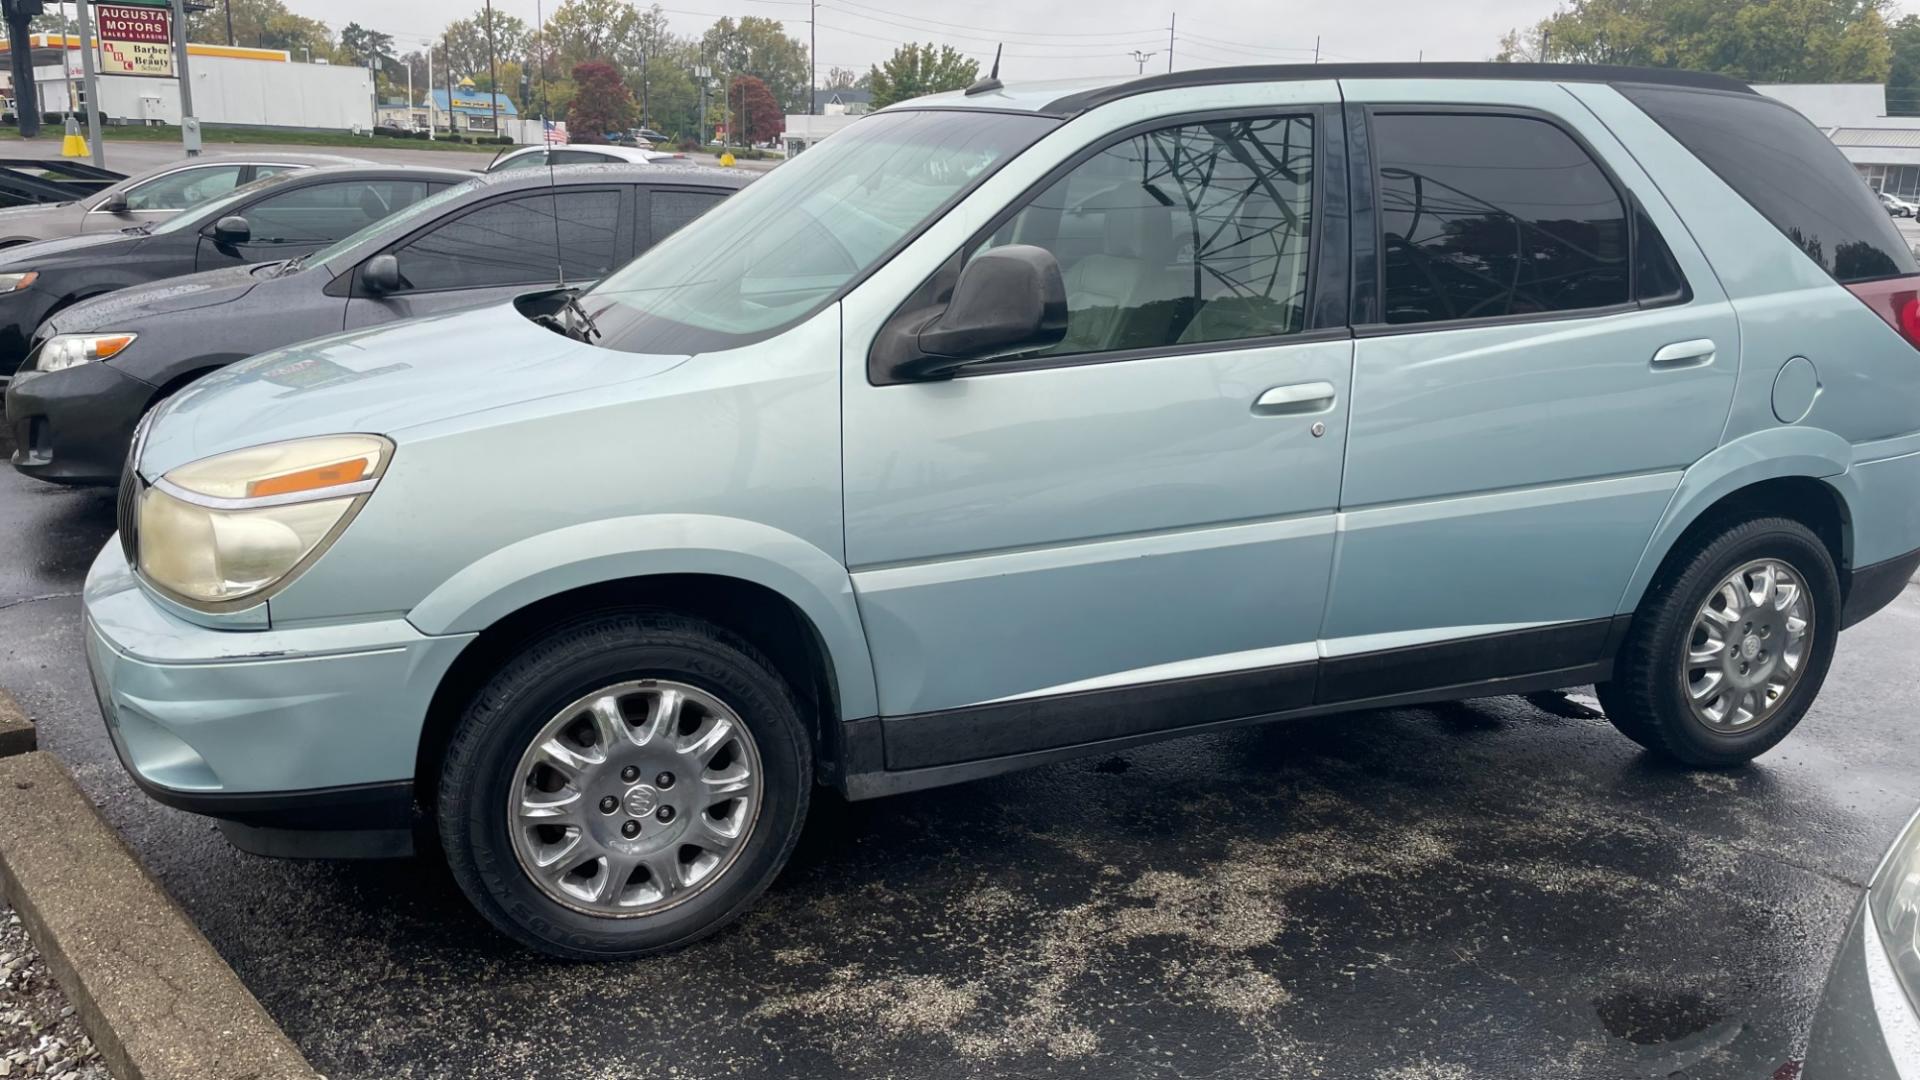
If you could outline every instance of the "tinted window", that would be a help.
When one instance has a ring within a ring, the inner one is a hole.
[[[504,171],[539,166],[544,167],[547,163],[548,151],[540,150],[516,156],[508,157],[493,167],[490,171]]]
[[[1785,105],[1760,95],[1623,85],[1621,90],[1826,271],[1843,283],[1920,272],[1912,253],[1881,206],[1837,148],[1805,118]]]
[[[555,150],[550,153],[550,160],[553,165],[590,164],[605,164],[622,160],[611,156],[595,152],[575,150]]]
[[[242,167],[238,165],[223,165],[183,170],[158,177],[129,189],[127,196],[129,210],[136,211],[178,210],[194,206],[204,201],[232,190],[238,183]]]
[[[646,243],[657,243],[715,206],[727,196],[725,192],[704,192],[653,190],[650,194],[649,224],[650,233]]]
[[[564,266],[567,281],[595,280],[613,269],[620,197],[617,191],[560,192],[558,222],[554,215],[556,195],[542,192],[477,208],[433,230],[396,252],[403,277],[412,289],[429,290],[540,283],[555,281],[557,266]]]
[[[1065,277],[1069,327],[1063,341],[1037,355],[1063,355],[1258,338],[1299,332],[1304,326],[1313,197],[1313,130],[1310,116],[1210,121],[1149,132],[1104,149],[1054,183],[1001,228],[982,250],[1004,244],[1033,244],[1053,252]]]
[[[329,242],[345,236],[425,197],[428,185],[421,181],[381,180],[352,180],[313,184],[262,199],[241,211],[248,221],[253,241],[278,241]]]
[[[1549,122],[1524,117],[1433,114],[1377,114],[1373,119],[1374,149],[1378,161],[1385,319],[1393,324],[1560,312],[1622,305],[1631,299],[1626,206],[1601,169],[1571,137]]]

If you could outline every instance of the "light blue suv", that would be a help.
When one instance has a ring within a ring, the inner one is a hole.
[[[327,338],[232,366],[173,398],[138,436],[121,492],[121,531],[87,582],[88,650],[108,726],[132,776],[160,801],[222,819],[236,844],[270,854],[401,854],[429,826],[473,903],[507,934],[563,957],[631,956],[689,942],[742,911],[788,858],[816,783],[863,799],[1251,721],[1593,683],[1612,721],[1648,750],[1700,767],[1743,763],[1779,742],[1809,709],[1843,629],[1891,601],[1920,560],[1920,268],[1865,184],[1804,118],[1731,80],[1680,73],[1553,66],[1433,65],[1222,69],[1098,84],[976,87],[876,112],[778,170],[591,289]]]

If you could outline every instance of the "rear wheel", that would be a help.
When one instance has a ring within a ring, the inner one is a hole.
[[[485,686],[458,725],[444,760],[437,806],[441,835],[454,876],[480,912],[507,934],[545,953],[578,960],[629,957],[675,948],[709,934],[743,911],[778,874],[799,835],[811,784],[810,746],[793,695],[752,646],[710,624],[662,613],[599,615],[559,629],[532,643]]]
[[[1597,688],[1605,713],[1623,733],[1650,750],[1691,766],[1727,766],[1747,762],[1781,741],[1803,717],[1822,684],[1837,640],[1840,594],[1832,556],[1817,536],[1797,520],[1771,517],[1731,523],[1694,541],[1650,586],[1617,661],[1613,680]]]

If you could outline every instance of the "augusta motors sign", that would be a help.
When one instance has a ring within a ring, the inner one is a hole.
[[[103,74],[169,77],[174,76],[172,36],[172,14],[171,9],[117,4],[95,4],[94,9],[99,43],[100,69]]]

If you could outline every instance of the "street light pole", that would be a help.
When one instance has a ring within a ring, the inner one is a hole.
[[[499,94],[495,45],[495,35],[494,22],[490,0],[485,1],[485,15],[487,22],[487,33],[489,66],[490,100],[492,107],[492,115],[493,135],[497,138],[501,134],[499,124]]]
[[[185,8],[185,0],[172,0],[177,73],[179,88],[183,142],[186,154],[190,157],[198,157],[202,151],[197,119],[193,115],[191,84],[191,76],[188,60],[187,35],[187,14]]]

